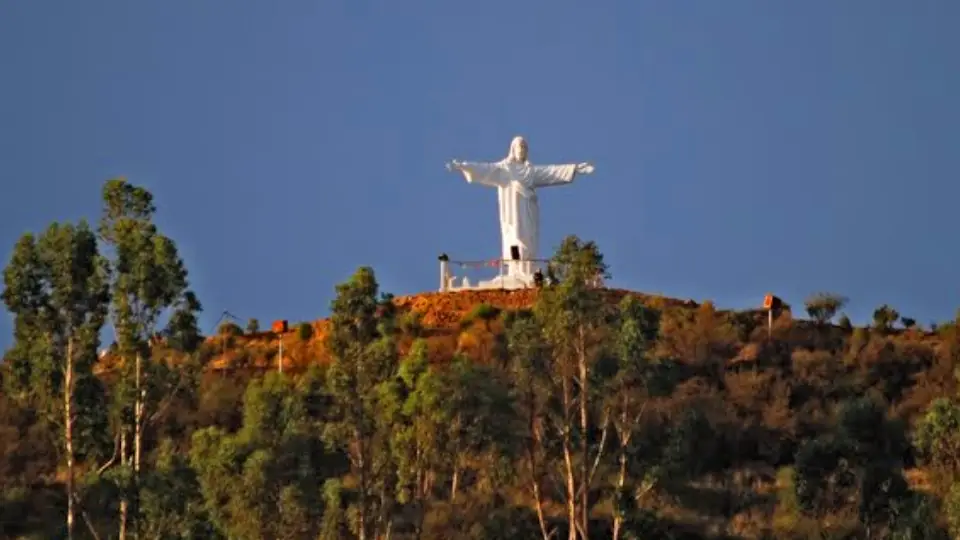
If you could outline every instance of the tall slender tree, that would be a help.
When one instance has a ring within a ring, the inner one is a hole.
[[[554,435],[556,431],[550,406],[555,397],[549,351],[543,338],[541,326],[531,313],[521,311],[517,314],[509,313],[505,318],[507,350],[516,415],[525,426],[522,430],[524,483],[530,489],[529,493],[533,500],[540,530],[543,540],[548,540],[554,536],[555,530],[548,524],[546,512],[548,494],[550,485]]]
[[[553,375],[560,399],[560,413],[557,422],[561,440],[570,540],[576,540],[578,533],[584,539],[589,538],[590,493],[597,468],[603,454],[609,426],[609,417],[597,396],[594,367],[602,354],[602,331],[607,315],[607,306],[599,290],[595,286],[599,279],[609,277],[602,255],[594,242],[584,242],[575,236],[568,236],[563,242],[551,262],[559,283],[543,290],[534,309],[536,316],[541,322],[546,340],[552,351]],[[593,445],[593,440],[599,440],[599,444]]]
[[[628,507],[628,480],[627,476],[630,444],[637,433],[647,403],[646,380],[648,376],[649,355],[659,331],[659,312],[648,308],[633,296],[626,296],[619,305],[619,324],[615,346],[618,363],[616,373],[610,382],[606,396],[612,424],[616,432],[618,445],[618,470],[615,487],[614,506],[613,540],[618,540],[623,532],[624,518]]]
[[[350,280],[337,286],[337,296],[332,303],[332,312],[326,345],[334,360],[328,372],[328,390],[333,402],[333,417],[326,427],[325,436],[330,443],[346,453],[357,482],[354,530],[359,540],[370,540],[389,533],[392,525],[391,516],[396,484],[396,472],[391,452],[392,427],[383,409],[396,410],[383,401],[390,398],[392,381],[397,376],[399,360],[394,335],[394,313],[389,296],[378,297],[378,286],[372,269],[364,267],[357,270]]]
[[[174,242],[159,232],[152,219],[156,210],[152,193],[121,178],[106,181],[102,193],[103,205],[99,231],[112,257],[112,300],[110,314],[120,354],[124,360],[124,383],[129,392],[119,394],[123,400],[118,428],[120,432],[121,464],[131,469],[134,495],[143,464],[144,431],[162,409],[159,404],[180,387],[180,379],[171,384],[162,377],[149,377],[150,373],[162,367],[152,362],[156,341],[164,319],[169,318],[168,337],[182,348],[194,348],[198,342],[195,315],[202,307],[189,287],[187,271]],[[121,502],[120,537],[125,537],[129,519],[128,500],[125,496]],[[132,430],[132,457],[126,442]]]
[[[4,282],[3,301],[15,317],[15,346],[11,361],[21,364],[20,374],[26,374],[24,392],[17,393],[22,397],[33,398],[35,404],[48,413],[48,418],[61,430],[66,476],[67,513],[66,520],[66,537],[72,539],[74,535],[77,499],[75,480],[75,462],[78,451],[75,443],[78,421],[83,412],[76,408],[76,392],[78,381],[91,378],[92,365],[96,361],[100,330],[104,323],[108,301],[108,279],[105,261],[98,251],[96,236],[82,220],[78,225],[53,223],[37,240],[32,234],[25,234],[16,244],[13,255],[3,274]]]

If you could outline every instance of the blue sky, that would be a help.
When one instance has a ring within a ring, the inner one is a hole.
[[[752,307],[770,290],[798,305],[811,291],[828,290],[850,296],[853,319],[864,320],[884,301],[923,322],[951,318],[960,303],[960,259],[952,242],[959,189],[960,3],[952,0],[685,1],[577,2],[326,1],[322,0],[105,2],[4,2],[0,10],[0,251],[5,263],[18,236],[56,220],[97,219],[101,182],[119,174],[154,191],[161,227],[179,244],[204,307],[205,332],[225,309],[242,318],[305,320],[326,315],[335,286],[360,265],[373,265],[384,289],[399,295],[437,288],[437,253],[472,259],[497,257],[499,250],[495,191],[468,184],[442,167],[446,159],[500,159],[516,133],[527,136],[534,163],[593,161],[596,174],[542,194],[542,251],[550,252],[567,233],[596,241],[607,256],[616,286],[716,302],[723,307]],[[10,320],[0,320],[0,347],[10,343]]]

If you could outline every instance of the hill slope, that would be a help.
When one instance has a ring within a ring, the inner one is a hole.
[[[912,425],[934,398],[953,395],[956,388],[953,371],[960,343],[954,322],[935,333],[912,329],[883,330],[822,325],[793,318],[789,309],[779,313],[769,334],[765,311],[718,311],[711,303],[674,299],[621,290],[601,290],[606,302],[613,306],[629,295],[660,312],[660,335],[653,350],[670,388],[652,397],[640,423],[667,430],[695,410],[705,421],[694,454],[700,456],[691,478],[647,493],[641,504],[680,529],[711,537],[759,538],[783,529],[787,513],[793,530],[812,530],[820,525],[784,506],[783,492],[793,484],[779,472],[793,465],[799,448],[834,428],[841,402],[861,396],[874,396],[886,409],[887,415]],[[457,355],[485,365],[496,365],[502,359],[504,322],[498,313],[532,308],[538,297],[538,290],[504,291],[490,290],[423,294],[393,298],[401,330],[399,349],[404,355],[416,338],[427,341],[431,362],[448,362]],[[316,320],[304,331],[295,323],[282,335],[269,332],[238,336],[237,328],[206,339],[201,356],[215,370],[258,372],[277,368],[281,340],[284,371],[298,372],[330,360],[323,344],[329,321]],[[924,492],[938,488],[928,484],[928,471],[916,467],[910,449],[903,456],[906,478],[913,487]],[[533,503],[519,486],[508,491],[524,507]],[[824,516],[843,521],[846,510],[827,507]],[[547,507],[550,514],[562,515],[562,507]],[[602,503],[597,512],[610,512]]]
[[[414,314],[422,334],[437,355],[442,355],[455,345],[463,322],[478,306],[485,305],[500,311],[531,309],[539,296],[536,289],[517,290],[484,290],[426,293],[396,297],[392,300],[402,318]],[[283,342],[285,368],[301,370],[313,362],[325,362],[329,360],[323,345],[327,324],[327,319],[319,319],[308,323],[313,329],[308,339],[301,339],[299,327],[301,323],[291,323],[283,335],[269,331],[252,334],[233,334],[233,339],[226,339],[221,335],[208,337],[206,341],[212,368],[217,369],[229,368],[238,364],[263,368],[276,365],[276,358],[280,351],[279,341]],[[618,289],[606,289],[602,291],[608,303],[615,305],[629,294],[647,304],[660,308],[695,309],[700,305],[692,300],[683,300]]]

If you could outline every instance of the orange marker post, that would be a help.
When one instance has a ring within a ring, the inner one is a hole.
[[[782,301],[776,296],[770,293],[765,295],[763,302],[763,308],[768,312],[768,339],[772,337],[772,333],[773,315],[774,311],[779,309],[782,303]]]

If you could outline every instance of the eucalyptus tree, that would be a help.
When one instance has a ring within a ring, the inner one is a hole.
[[[351,509],[355,518],[350,526],[360,540],[367,540],[388,534],[392,526],[392,515],[397,476],[391,445],[393,430],[388,413],[396,411],[392,390],[394,378],[398,375],[399,360],[395,337],[395,314],[389,295],[378,296],[379,290],[373,270],[362,266],[348,281],[337,286],[337,297],[333,300],[326,344],[333,360],[328,372],[327,385],[332,404],[331,417],[325,427],[325,438],[332,446],[343,451],[348,457],[352,474],[357,478],[356,500]]]
[[[14,315],[15,344],[10,356],[14,375],[7,383],[17,388],[13,395],[30,404],[60,430],[66,473],[67,512],[66,519],[66,536],[73,539],[77,504],[75,463],[78,453],[76,435],[90,419],[85,413],[95,413],[98,407],[78,411],[77,402],[78,387],[96,385],[91,370],[97,358],[100,331],[105,321],[108,299],[108,279],[106,262],[99,252],[96,236],[82,220],[78,225],[54,223],[38,238],[28,233],[21,237],[4,272],[3,302]]]
[[[564,239],[551,262],[558,282],[542,291],[533,310],[541,325],[546,343],[550,349],[552,383],[559,397],[559,411],[554,420],[560,435],[565,493],[570,540],[576,540],[578,534],[583,538],[589,538],[590,493],[603,453],[610,425],[609,412],[600,397],[596,365],[602,360],[605,346],[604,328],[609,317],[607,304],[600,290],[595,287],[599,278],[609,278],[608,271],[601,252],[593,242],[584,242],[572,235]]]
[[[166,329],[168,344],[188,351],[194,349],[199,341],[195,315],[202,307],[189,287],[187,270],[174,242],[159,232],[153,220],[156,209],[150,191],[119,178],[107,181],[102,190],[102,210],[99,233],[110,253],[112,277],[110,318],[114,329],[119,353],[123,359],[123,379],[118,391],[119,407],[117,424],[122,469],[129,471],[134,495],[143,464],[145,428],[161,414],[170,396],[182,386],[182,373],[171,377],[171,372],[153,357],[164,319],[169,322]],[[120,537],[125,537],[128,522],[128,501],[125,495],[121,503]],[[132,430],[132,456],[126,443]]]
[[[639,430],[640,422],[647,405],[647,380],[650,374],[650,353],[659,332],[659,312],[646,307],[635,296],[626,296],[619,305],[619,326],[616,333],[615,348],[617,360],[617,370],[609,385],[606,398],[612,424],[618,439],[618,471],[615,484],[613,538],[617,540],[623,531],[624,519],[630,508],[628,493],[628,466],[630,445]]]
[[[297,388],[293,380],[285,374],[272,372],[262,379],[253,379],[244,396],[243,425],[237,433],[230,433],[219,427],[209,427],[193,432],[190,461],[200,487],[206,512],[212,523],[223,536],[240,540],[268,538],[315,539],[319,535],[323,511],[322,490],[323,480],[322,461],[325,456],[316,452],[318,436],[308,413],[309,393]]]

